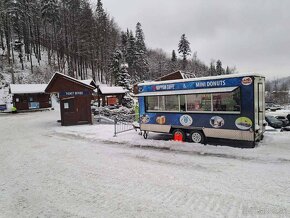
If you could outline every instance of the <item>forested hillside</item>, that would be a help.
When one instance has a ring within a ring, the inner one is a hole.
[[[97,0],[97,6],[91,6],[87,0],[0,0],[0,73],[12,83],[26,83],[47,82],[53,73],[57,71],[81,79],[92,78],[103,83],[121,85],[127,87],[132,83],[144,80],[150,80],[177,70],[182,70],[200,76],[226,74],[234,72],[235,68],[223,68],[220,60],[212,62],[209,67],[197,58],[197,53],[191,51],[190,44],[184,33],[180,39],[176,39],[176,51],[164,51],[160,49],[146,48],[145,37],[141,24],[136,21],[136,30],[121,30],[110,14],[105,10],[101,0]]]

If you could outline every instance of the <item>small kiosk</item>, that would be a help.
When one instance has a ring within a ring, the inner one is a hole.
[[[55,73],[46,88],[44,92],[51,93],[58,93],[60,101],[61,117],[61,125],[66,126],[71,125],[88,124],[92,124],[91,104],[93,90],[97,87],[83,82],[76,79],[60,73]]]

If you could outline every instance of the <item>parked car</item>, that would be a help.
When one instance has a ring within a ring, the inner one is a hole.
[[[275,115],[275,118],[283,122],[283,126],[285,127],[285,126],[289,125],[289,121],[286,116],[281,115],[277,115],[276,117]]]
[[[283,126],[283,122],[274,117],[275,116],[270,115],[266,115],[265,118],[266,122],[267,120],[268,125],[274,128],[282,128]]]

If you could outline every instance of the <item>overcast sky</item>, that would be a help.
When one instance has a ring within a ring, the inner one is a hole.
[[[191,45],[191,51],[196,51],[199,59],[208,65],[212,59],[216,60],[219,59],[223,62],[223,67],[230,66],[236,66],[239,72],[254,72],[262,74],[272,79],[290,75],[290,0],[241,0],[239,1],[231,0],[144,0],[102,0],[104,7],[124,31],[126,27],[135,31],[135,26],[138,21],[141,22],[143,30],[145,34],[145,41],[148,47],[153,48],[161,48],[170,55],[173,49],[177,50],[177,45],[182,34],[185,33]]]

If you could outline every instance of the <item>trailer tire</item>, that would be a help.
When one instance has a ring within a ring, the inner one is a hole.
[[[181,135],[181,140],[184,141],[185,141],[186,137],[186,136],[185,132],[181,129],[174,129],[172,132],[173,140],[179,141],[180,140],[176,140],[176,135]]]
[[[204,144],[205,142],[205,138],[206,140],[204,133],[201,131],[195,130],[190,133],[190,137],[191,141],[195,143],[199,143]]]

